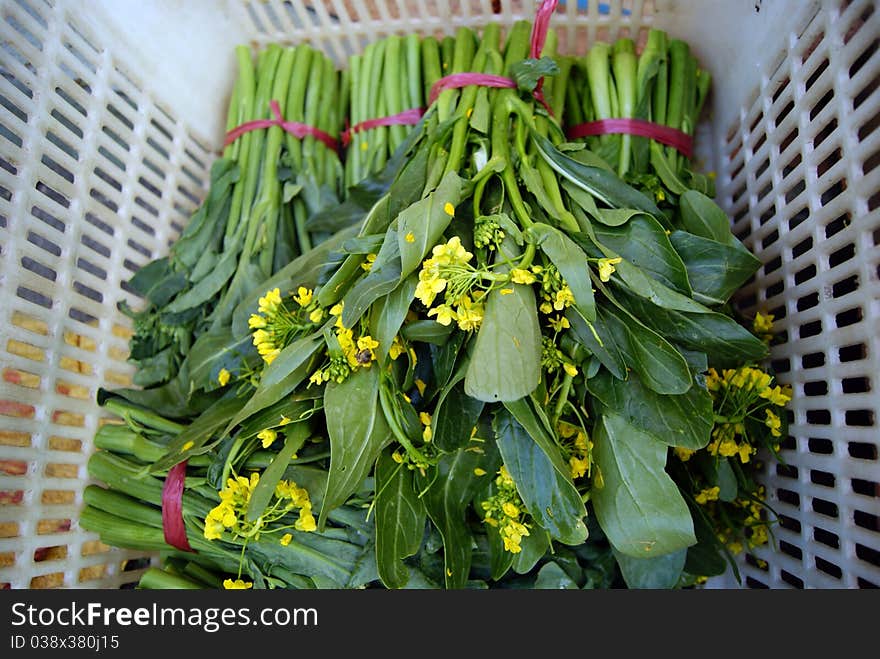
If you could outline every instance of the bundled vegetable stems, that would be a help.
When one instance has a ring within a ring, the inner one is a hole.
[[[207,196],[165,258],[155,259],[135,275],[129,283],[132,290],[147,300],[142,310],[123,309],[134,319],[135,336],[131,344],[131,357],[137,368],[135,384],[147,388],[170,383],[185,366],[186,358],[202,334],[227,326],[236,305],[255,287],[296,256],[308,251],[315,241],[305,227],[306,217],[325,204],[338,202],[341,191],[342,166],[337,152],[310,136],[299,141],[276,126],[244,133],[228,146],[212,166]],[[338,105],[339,79],[331,60],[305,44],[291,49],[271,44],[254,61],[249,48],[239,47],[236,51],[239,71],[228,108],[227,126],[230,130],[247,122],[271,117],[270,100],[278,101],[284,120],[305,122],[332,134],[338,134],[342,118]]]
[[[89,473],[150,508],[142,515],[156,522],[156,483],[173,465],[188,461],[184,515],[189,541],[205,550],[214,578],[266,587],[376,586],[407,587],[683,586],[724,571],[739,548],[769,541],[763,497],[749,470],[759,450],[776,451],[790,394],[758,365],[766,356],[772,318],[759,316],[749,328],[731,310],[730,299],[760,264],[731,233],[727,216],[701,189],[688,161],[649,140],[617,135],[567,142],[561,120],[633,115],[691,131],[706,93],[690,57],[655,31],[640,57],[626,41],[591,51],[584,65],[556,54],[556,36],[549,32],[543,58],[529,58],[530,23],[518,22],[502,42],[499,26],[490,24],[479,37],[467,27],[442,40],[386,39],[352,62],[349,101],[360,119],[407,109],[444,75],[463,72],[507,76],[517,88],[492,88],[476,84],[443,90],[414,129],[357,132],[346,159],[347,199],[308,216],[304,226],[330,233],[321,244],[299,255],[239,300],[223,333],[217,333],[187,391],[202,386],[215,392],[201,410],[139,420],[137,415],[158,402],[130,391],[102,392],[102,403],[128,421],[124,443],[102,439],[113,460],[95,456]],[[117,542],[128,541],[116,521],[95,518],[90,527]],[[380,71],[386,76],[374,101],[364,87]],[[175,583],[182,557],[171,551],[170,583]],[[145,549],[162,544],[153,535],[143,539]],[[233,571],[226,551],[241,552]],[[142,476],[153,489],[131,489]]]
[[[565,110],[568,126],[573,126],[592,121],[618,118],[646,120],[681,131],[692,137],[711,84],[711,75],[699,66],[687,43],[676,39],[669,39],[664,31],[651,29],[641,54],[636,55],[634,42],[628,38],[620,38],[613,44],[598,42],[593,44],[584,58],[572,58],[576,83],[568,88]],[[604,159],[621,177],[654,196],[658,203],[667,200],[671,202],[688,189],[697,189],[712,197],[711,180],[693,170],[689,159],[674,148],[646,138],[625,134],[607,134],[586,138],[590,151]]]

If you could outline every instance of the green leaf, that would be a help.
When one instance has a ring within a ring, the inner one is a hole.
[[[456,328],[452,325],[444,326],[432,319],[423,319],[404,324],[401,330],[401,336],[409,341],[426,343],[439,346],[445,345]]]
[[[230,327],[220,327],[211,329],[197,338],[186,358],[190,380],[192,389],[203,389],[210,391],[219,388],[218,375],[221,369],[225,368],[231,373],[235,373],[242,364],[244,355],[249,353],[253,354],[252,341],[250,335],[234,340]]]
[[[165,456],[154,462],[149,468],[150,473],[157,473],[165,471],[188,457],[205,453],[223,437],[218,432],[228,421],[231,416],[241,409],[245,401],[237,396],[227,396],[218,400],[185,427],[182,432],[169,442]],[[186,450],[182,448],[188,446]]]
[[[704,194],[695,190],[689,190],[680,196],[679,203],[682,227],[691,234],[726,245],[731,246],[737,241],[731,230],[730,220],[726,213],[711,199]]]
[[[408,312],[413,299],[418,280],[416,275],[411,275],[389,294],[375,303],[372,310],[372,317],[370,325],[373,338],[379,343],[379,348],[375,351],[380,364],[384,363],[394,339],[400,330]]]
[[[566,312],[566,317],[569,321],[571,332],[578,342],[593,354],[599,362],[617,378],[622,380],[626,378],[627,365],[624,359],[621,348],[617,345],[615,335],[609,326],[608,315],[602,306],[597,307],[597,319],[592,323],[588,323],[576,310],[570,309]]]
[[[633,316],[616,308],[608,308],[607,324],[628,366],[639,373],[646,387],[660,394],[680,394],[686,392],[692,385],[692,378],[686,361],[676,348],[658,333],[645,326]]]
[[[687,187],[678,177],[659,143],[652,141],[650,145],[650,159],[651,165],[666,188],[675,195],[680,195],[688,191]]]
[[[440,533],[443,541],[444,578],[446,589],[460,589],[465,587],[468,581],[473,549],[473,539],[467,520],[467,510],[478,491],[484,487],[484,481],[474,477],[474,470],[479,468],[493,475],[498,469],[500,461],[494,443],[485,442],[479,446],[484,449],[483,453],[472,450],[468,447],[442,455],[435,469],[430,470],[425,477],[417,475],[416,479],[429,517]]]
[[[696,543],[690,512],[676,485],[665,471],[667,447],[613,413],[602,416],[594,432],[593,458],[601,474],[603,486],[592,488],[592,500],[599,523],[615,550],[634,557],[647,558],[671,553]]]
[[[719,488],[719,500],[726,502],[731,502],[735,500],[738,490],[737,478],[727,458],[719,457],[717,464],[717,485]]]
[[[465,380],[465,391],[469,396],[486,402],[513,401],[528,395],[538,386],[540,379],[541,338],[534,293],[530,285],[510,284],[514,293],[504,294],[497,288],[488,293],[483,321],[478,331]]]
[[[668,446],[677,446],[695,450],[705,447],[709,442],[714,422],[712,399],[708,392],[700,386],[692,386],[686,393],[678,395],[661,395],[644,386],[636,373],[630,373],[626,382],[617,378],[604,370],[586,382],[589,392],[609,411],[624,418],[630,424]]]
[[[544,528],[552,537],[566,544],[574,545],[584,542],[587,537],[587,529],[583,519],[586,515],[586,510],[578,492],[568,476],[560,473],[555,462],[514,417],[508,410],[501,409],[495,414],[494,427],[498,446],[505,466],[516,484],[518,493],[537,524]],[[550,449],[558,456],[560,451],[555,445]]]
[[[708,355],[710,365],[722,367],[737,367],[743,363],[761,361],[768,355],[768,348],[762,341],[728,316],[716,312],[696,314],[664,309],[636,296],[620,291],[619,296],[624,305],[641,321],[674,342],[692,350],[704,352]]]
[[[556,172],[569,181],[614,208],[633,208],[656,217],[661,216],[661,212],[650,198],[627,184],[615,174],[603,168],[587,165],[558,151],[548,139],[538,133],[532,127],[531,134],[541,156]]]
[[[674,552],[654,557],[647,558],[630,556],[614,550],[615,556],[625,582],[630,589],[673,589],[678,583],[682,574],[689,549],[681,549]]]
[[[544,555],[550,547],[550,539],[549,535],[545,530],[537,528],[532,528],[528,536],[522,537],[520,545],[522,550],[515,555],[512,565],[514,572],[521,575],[530,572]]]
[[[703,300],[708,304],[723,304],[761,268],[761,262],[744,248],[725,244],[682,231],[675,231],[670,236],[670,241],[682,259],[687,269],[689,280],[692,284],[695,298]]]
[[[265,469],[251,495],[246,512],[246,521],[253,522],[263,515],[270,501],[292,458],[302,447],[310,434],[309,425],[303,421],[285,427],[285,444]]]
[[[463,376],[443,390],[435,407],[432,418],[433,432],[432,441],[441,451],[452,451],[467,445],[471,438],[471,433],[484,409],[485,403],[469,396],[464,392]]]
[[[376,462],[375,530],[377,571],[384,585],[389,588],[404,588],[409,580],[409,569],[402,560],[418,552],[424,535],[426,516],[424,504],[415,491],[412,471],[392,459],[389,451],[383,451]]]
[[[284,348],[272,362],[264,368],[257,388],[241,410],[229,421],[225,433],[230,433],[234,427],[252,415],[272,405],[291,392],[310,375],[311,359],[324,344],[322,329],[312,334],[301,338]]]
[[[513,63],[510,68],[510,72],[517,85],[518,89],[525,92],[532,92],[536,89],[539,79],[559,73],[559,66],[551,57],[542,57],[540,58],[529,58]]]
[[[553,435],[545,422],[545,418],[536,411],[540,408],[527,398],[508,402],[503,405],[513,418],[542,450],[551,462],[560,476],[570,480],[570,471],[568,465],[562,457]]]
[[[397,219],[397,236],[401,265],[401,277],[405,277],[420,267],[421,263],[441,237],[454,217],[447,212],[449,203],[454,209],[460,201],[463,181],[455,172],[447,172],[434,191],[401,212]]]
[[[717,576],[725,573],[728,566],[724,556],[724,549],[719,541],[713,524],[705,515],[698,504],[691,503],[696,538],[698,542],[688,548],[684,569],[690,574],[700,576]]]
[[[155,307],[163,308],[173,297],[186,288],[188,280],[185,274],[173,271],[168,257],[164,257],[152,261],[143,266],[129,279],[128,284],[131,289],[141,296],[147,298]]]
[[[579,246],[558,229],[542,223],[535,223],[526,230],[526,234],[547,256],[556,267],[569,286],[575,299],[577,309],[586,320],[591,321],[595,320],[596,314],[596,307],[589,270],[587,266],[587,256]]]
[[[167,313],[178,313],[205,304],[221,291],[232,277],[238,266],[238,251],[229,251],[224,253],[222,257],[211,270],[209,275],[184,292],[167,305],[163,311]]]
[[[386,237],[369,272],[358,280],[343,297],[343,309],[341,319],[344,327],[351,328],[374,302],[395,290],[401,284],[401,261],[394,227],[390,227],[387,232]]]
[[[692,291],[685,265],[673,247],[665,231],[657,221],[647,215],[641,214],[633,217],[627,224],[619,227],[594,226],[595,239],[603,246],[609,249],[666,286],[684,295],[690,296]]]
[[[331,453],[331,458],[327,484],[318,521],[318,528],[322,529],[329,512],[346,501],[360,486],[372,468],[382,448],[391,441],[392,436],[379,402],[380,373],[378,367],[356,369],[343,383],[327,382],[324,394],[324,408]]]
[[[555,590],[568,589],[578,589],[578,585],[555,561],[549,561],[539,569],[533,588],[537,590],[544,590],[551,589]]]
[[[644,271],[625,260],[615,264],[616,272],[620,281],[628,287],[630,291],[649,300],[658,306],[683,311],[698,313],[709,312],[707,308],[690,298],[666,286],[657,280],[647,275]]]

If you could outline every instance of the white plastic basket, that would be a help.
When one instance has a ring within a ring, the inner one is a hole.
[[[107,548],[76,526],[89,457],[102,414],[94,402],[97,387],[127,385],[133,369],[126,362],[129,321],[115,310],[117,300],[136,301],[123,284],[138,267],[165,253],[205,191],[208,169],[222,141],[225,108],[235,72],[233,45],[308,40],[342,63],[368,41],[392,32],[452,33],[457,27],[532,18],[534,1],[286,0],[0,0],[0,373],[0,588],[114,588],[137,581],[144,564],[136,553]],[[772,351],[773,365],[795,392],[783,464],[769,463],[764,477],[771,505],[780,513],[779,550],[766,547],[744,557],[741,569],[746,587],[850,588],[880,586],[880,479],[877,376],[880,371],[880,129],[880,7],[871,0],[786,1],[780,0],[584,0],[562,4],[552,22],[564,52],[582,52],[592,41],[627,35],[639,39],[652,25],[688,41],[715,81],[705,121],[697,135],[705,168],[717,171],[718,200],[734,219],[735,230],[765,265],[739,298],[745,312],[773,312],[785,340]],[[737,586],[732,578],[712,580],[713,586]]]

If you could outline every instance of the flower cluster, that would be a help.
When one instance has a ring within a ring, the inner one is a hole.
[[[718,534],[718,539],[732,554],[740,554],[744,549],[743,541],[750,550],[769,543],[769,527],[766,518],[766,507],[763,502],[765,498],[765,488],[759,484],[748,497],[738,498],[724,508],[723,514],[718,508],[718,504],[710,504],[709,513],[713,518],[720,518],[717,522],[717,527],[722,529]]]
[[[436,321],[445,326],[455,322],[462,331],[475,331],[482,321],[484,310],[483,299],[487,289],[482,283],[487,273],[469,264],[473,255],[464,248],[458,236],[454,236],[445,243],[436,245],[432,251],[432,256],[424,260],[419,275],[415,296],[427,308],[429,317],[436,317]],[[443,293],[443,302],[433,307],[439,293]]]
[[[535,265],[531,267],[531,271],[535,276],[540,285],[539,295],[540,299],[539,309],[543,314],[548,315],[563,311],[574,303],[574,297],[570,288],[554,265],[550,264],[545,266]]]
[[[563,452],[567,455],[572,479],[577,479],[585,476],[589,477],[592,469],[592,457],[593,443],[588,437],[587,433],[581,428],[565,421],[560,421],[557,425],[557,431],[559,435]]]
[[[328,361],[311,374],[310,384],[320,385],[329,381],[341,383],[353,372],[360,368],[370,368],[372,363],[378,359],[376,351],[379,347],[379,342],[369,334],[364,333],[356,334],[353,328],[347,328],[341,321],[344,304],[340,301],[329,310],[330,315],[336,318],[333,329],[333,335],[328,350]],[[389,349],[389,354],[394,360],[405,350],[396,336],[395,341]]]
[[[528,525],[525,521],[528,514],[516,488],[516,484],[503,464],[499,469],[495,482],[495,493],[480,504],[485,512],[484,522],[497,529],[503,542],[505,550],[515,554],[521,552],[521,542],[522,538],[529,535]]]
[[[757,438],[754,428],[766,428],[765,434],[775,439],[781,437],[783,407],[791,400],[791,388],[773,384],[774,377],[760,369],[750,366],[743,366],[736,369],[726,369],[719,372],[713,368],[709,369],[706,376],[706,386],[715,403],[716,423],[708,449],[711,454],[727,457],[739,456],[740,462],[747,463],[756,451]]]
[[[502,228],[496,216],[490,215],[483,215],[475,218],[474,229],[474,245],[478,248],[486,248],[491,251],[496,249],[499,244],[503,241],[506,235]]]
[[[277,287],[266,292],[265,296],[260,298],[258,312],[250,316],[248,323],[253,332],[253,343],[267,365],[272,363],[284,348],[291,343],[298,333],[313,327],[324,319],[324,312],[313,298],[313,290],[300,286],[297,292],[291,294],[294,305],[286,305]]]
[[[238,476],[229,478],[225,486],[219,493],[220,503],[206,515],[204,527],[204,537],[209,540],[221,539],[228,530],[233,539],[258,540],[262,534],[277,533],[290,529],[306,532],[314,531],[317,527],[312,511],[312,506],[308,492],[291,481],[282,480],[276,485],[273,499],[262,514],[255,520],[251,521],[247,519],[246,515],[251,498],[260,478],[259,472],[252,472],[249,478]],[[295,510],[299,510],[298,519],[292,524],[282,522],[283,518]],[[292,540],[292,534],[286,533],[280,538],[280,543],[286,546]]]

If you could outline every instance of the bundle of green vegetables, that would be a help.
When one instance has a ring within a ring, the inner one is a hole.
[[[613,107],[607,80],[624,89],[625,67],[594,56],[584,79],[571,58],[557,57],[552,29],[541,57],[530,56],[531,23],[519,22],[502,42],[499,26],[488,25],[480,36],[465,27],[443,42],[422,41],[421,88],[430,102],[423,117],[390,154],[381,138],[353,135],[351,188],[335,212],[344,219],[320,245],[305,251],[240,299],[216,343],[210,378],[211,405],[168,413],[134,390],[101,393],[101,402],[125,421],[99,431],[89,472],[111,488],[89,496],[81,524],[114,545],[164,551],[165,572],[152,570],[143,587],[226,586],[231,587],[679,587],[725,571],[739,549],[767,543],[769,521],[753,468],[759,448],[775,452],[790,394],[758,365],[766,357],[772,317],[760,316],[747,328],[730,306],[730,298],[760,264],[731,233],[725,213],[701,190],[687,160],[664,151],[662,160],[686,189],[675,189],[632,139],[567,142],[562,122],[572,106]],[[643,85],[653,121],[664,95],[696,98],[700,75],[658,75]],[[182,467],[186,471],[176,528],[194,551],[170,547],[161,480]],[[435,81],[460,72],[505,77],[515,83],[500,87],[472,84],[429,93]],[[665,70],[668,50],[646,48],[633,69]],[[121,522],[130,507],[145,521],[141,536]],[[325,209],[304,222],[327,230],[333,211]],[[414,92],[403,101],[359,113],[398,111],[416,100]],[[691,123],[700,103],[687,101]],[[669,195],[660,199],[652,175]],[[652,32],[649,45],[666,37]]]
[[[174,387],[187,393],[187,385],[210,389],[196,361],[217,342],[208,339],[228,324],[233,309],[245,296],[292,259],[308,251],[325,236],[311,235],[305,224],[307,217],[324,207],[340,203],[343,169],[338,152],[311,135],[298,139],[274,125],[267,129],[244,132],[227,146],[211,168],[209,192],[166,257],[152,261],[129,281],[130,290],[146,299],[146,306],[136,312],[123,305],[123,309],[135,322],[130,357],[137,368],[133,382],[143,388]],[[228,106],[228,128],[271,117],[270,103],[276,100],[286,121],[304,122],[332,135],[340,133],[343,117],[339,110],[340,80],[332,60],[305,44],[290,49],[275,45],[262,50],[255,62],[248,47],[236,49],[239,72]]]

